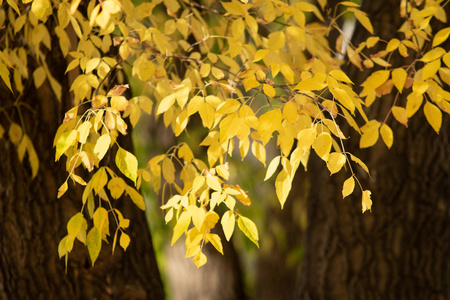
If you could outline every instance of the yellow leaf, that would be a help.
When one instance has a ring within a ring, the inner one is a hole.
[[[367,14],[355,8],[351,7],[347,10],[354,12],[356,18],[371,34],[375,33],[373,31],[373,27],[368,17],[367,18]]]
[[[35,0],[32,2],[31,9],[32,13],[36,16],[37,19],[42,20],[47,14],[47,10],[51,10],[51,4],[49,0]]]
[[[175,168],[173,163],[168,157],[164,157],[163,161],[162,162],[162,173],[165,180],[169,183],[174,183],[175,179]]]
[[[316,73],[314,77],[303,80],[296,85],[294,89],[305,90],[309,90],[311,91],[316,90],[320,90],[324,89],[327,85],[325,82],[327,76],[323,73]]]
[[[65,181],[60,187],[58,190],[58,193],[57,198],[59,198],[67,191],[68,187],[67,181]]]
[[[406,109],[402,107],[401,107],[396,106],[392,107],[392,113],[395,119],[400,123],[406,126],[407,128],[408,124],[408,118],[407,114]]]
[[[92,262],[92,266],[93,266],[100,252],[102,240],[101,234],[98,228],[97,227],[93,227],[89,232],[87,235],[86,241],[86,245]]]
[[[424,109],[424,113],[428,122],[438,134],[440,130],[442,122],[442,113],[440,109],[436,106],[427,101],[425,104]]]
[[[199,109],[199,113],[202,120],[203,126],[204,126],[210,129],[213,127],[215,119],[215,110],[209,103],[205,102],[204,102],[200,105]]]
[[[109,134],[105,133],[99,138],[98,139],[96,143],[94,148],[94,152],[97,156],[99,160],[103,160],[102,159],[108,150],[110,146],[111,142],[111,138]]]
[[[214,77],[219,80],[224,78],[225,76],[225,75],[222,70],[216,67],[212,67],[211,72]]]
[[[371,120],[362,127],[361,126],[361,130],[363,133],[360,140],[360,148],[367,148],[373,146],[377,141],[379,137],[379,132],[380,122],[379,122],[375,120]]]
[[[281,72],[288,82],[288,83],[293,84],[294,82],[294,73],[290,65],[284,63],[282,64],[281,65]]]
[[[278,167],[280,162],[281,156],[276,156],[269,164],[267,170],[266,175],[264,179],[264,181],[268,180],[275,172],[276,171]]]
[[[14,145],[18,145],[22,138],[23,134],[22,127],[15,123],[11,123],[10,127],[9,128],[8,133],[10,140]]]
[[[397,68],[392,71],[392,79],[395,86],[398,90],[401,94],[406,81],[407,75],[406,71],[402,68]]]
[[[7,86],[12,93],[13,91],[11,86],[10,77],[10,73],[7,67],[4,63],[0,61],[0,75],[3,81]]]
[[[216,191],[222,191],[222,188],[220,183],[218,177],[211,175],[207,175],[206,178],[206,182],[208,186],[212,189]]]
[[[129,103],[127,99],[123,96],[112,96],[111,99],[111,106],[119,111],[124,111],[128,109],[129,105]]]
[[[259,247],[259,245],[258,240],[259,240],[257,227],[256,226],[252,220],[241,215],[240,215],[238,219],[238,226],[243,233],[254,243]]]
[[[367,166],[358,158],[355,156],[351,154],[350,155],[351,160],[352,160],[360,166],[369,174],[369,170]]]
[[[442,59],[443,61],[446,65],[446,66],[450,68],[450,52],[448,53],[446,53],[443,57]]]
[[[376,36],[374,37],[369,37],[366,42],[367,49],[368,48],[372,48],[380,39],[380,38]]]
[[[329,156],[332,144],[332,139],[329,133],[323,132],[322,132],[315,138],[312,147],[315,151],[318,156],[325,161],[327,161]]]
[[[388,148],[392,148],[391,147],[393,143],[393,134],[392,130],[387,124],[383,124],[380,129],[380,133],[381,135],[383,140]]]
[[[175,94],[171,94],[162,99],[157,109],[156,115],[162,114],[162,113],[166,112],[169,108],[173,106],[175,102]]]
[[[289,174],[288,173],[284,168],[278,175],[275,181],[276,193],[282,209],[283,209],[284,205],[286,201],[292,186],[292,181]]]
[[[139,105],[142,110],[149,115],[151,115],[153,106],[153,103],[148,97],[144,96],[139,96]]]
[[[252,152],[255,157],[265,166],[267,164],[265,163],[266,157],[266,151],[264,146],[260,143],[256,141],[253,141],[252,146]]]
[[[349,178],[344,182],[343,187],[342,193],[344,198],[353,193],[355,185],[355,181],[353,177],[353,176]]]
[[[264,58],[269,52],[269,50],[267,49],[262,49],[258,50],[255,54],[254,59],[252,62],[256,62],[262,60],[260,59],[264,59]]]
[[[131,153],[127,151],[120,147],[119,148],[116,155],[115,160],[116,165],[121,172],[127,177],[133,181],[136,185],[137,174],[138,164],[138,162],[135,156]]]
[[[422,68],[422,80],[425,81],[425,80],[434,78],[441,65],[441,61],[439,59],[428,63]]]
[[[44,68],[41,66],[40,65],[33,73],[33,78],[36,89],[37,89],[42,85],[46,78],[46,74]]]
[[[400,46],[401,42],[397,39],[393,38],[395,39],[391,39],[388,43],[386,47],[386,51],[389,52],[391,52],[395,50]]]
[[[424,97],[422,93],[412,92],[414,93],[409,94],[407,98],[406,111],[407,117],[409,118],[415,114],[422,104],[423,100],[423,96]]]
[[[185,211],[181,213],[181,214],[177,221],[177,222],[174,228],[174,231],[171,243],[172,246],[178,239],[188,228],[191,221],[191,215],[186,211]]]
[[[337,123],[329,119],[323,119],[322,121],[334,135],[341,139],[346,139],[345,135],[342,132],[340,128]]]
[[[127,185],[125,186],[126,190],[127,194],[128,194],[135,205],[140,209],[144,211],[145,211],[145,203],[141,194],[133,188]]]
[[[264,95],[265,93],[268,97],[272,98],[274,97],[276,93],[274,88],[270,85],[266,84],[263,84],[263,89]]]
[[[450,34],[450,26],[439,31],[434,35],[433,42],[432,46],[433,48],[439,45],[447,40]]]
[[[369,91],[374,90],[379,87],[383,84],[389,79],[390,71],[386,70],[380,70],[373,73],[360,85],[364,87],[364,88],[362,92],[361,91],[361,96],[363,96],[367,95]]]
[[[286,39],[284,33],[281,31],[277,31],[270,34],[269,33],[268,39],[269,39],[267,44],[269,49],[273,50],[277,50],[282,48],[286,45],[285,44]]]
[[[443,48],[439,47],[431,50],[424,54],[422,58],[420,60],[427,63],[438,59],[442,57],[446,52]]]
[[[276,109],[265,113],[259,117],[258,122],[258,130],[262,137],[263,135],[263,144],[267,143],[271,136],[274,131],[278,130],[281,125],[282,115],[281,111],[280,109]]]
[[[362,200],[362,213],[363,213],[368,210],[371,211],[372,202],[371,197],[371,193],[369,190],[365,190],[363,191]]]
[[[109,181],[107,186],[110,191],[111,196],[115,199],[118,199],[123,193],[125,189],[126,184],[124,180],[122,178],[118,177],[115,177],[110,180]]]
[[[207,263],[207,259],[206,255],[201,252],[194,256],[193,261],[195,264],[197,268],[199,268]]]
[[[200,75],[203,77],[207,77],[209,74],[211,70],[211,64],[210,64],[205,63],[201,65],[200,70]]]
[[[329,72],[329,75],[336,79],[337,80],[344,82],[353,84],[353,83],[350,79],[343,71],[339,70],[333,70]]]
[[[89,135],[90,128],[92,127],[92,123],[89,121],[85,121],[77,129],[80,135],[79,140],[79,141],[81,144],[85,144]]]
[[[219,236],[220,235],[214,234],[207,234],[206,236],[206,240],[210,242],[215,247],[217,251],[223,255],[223,248],[221,240]]]
[[[62,134],[59,138],[56,144],[56,154],[55,161],[58,161],[61,156],[63,155],[65,151],[69,148],[76,142],[77,134],[77,130],[72,130]]]
[[[297,136],[298,142],[298,146],[303,152],[309,150],[309,149],[312,145],[316,137],[317,133],[317,131],[315,127],[311,128],[309,128],[301,130],[298,134]]]
[[[122,230],[120,239],[119,243],[120,245],[124,250],[125,252],[126,250],[129,245],[130,241],[130,237],[123,231]]]
[[[223,214],[221,221],[222,228],[227,241],[230,241],[232,235],[234,231],[235,225],[235,216],[233,211],[231,209]]]
[[[329,89],[330,91],[337,100],[354,115],[355,105],[351,97],[347,92],[347,91],[342,88],[338,86]]]
[[[346,158],[344,154],[336,152],[334,152],[330,154],[327,162],[327,168],[329,169],[330,173],[330,175],[335,173],[339,172],[344,165],[346,161]]]

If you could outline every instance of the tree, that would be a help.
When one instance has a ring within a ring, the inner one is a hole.
[[[125,254],[119,250],[111,257],[111,247],[105,247],[100,256],[98,266],[92,269],[87,251],[75,244],[74,252],[65,271],[64,261],[58,258],[58,240],[64,236],[68,219],[80,210],[79,201],[83,191],[72,185],[73,190],[60,199],[56,198],[57,188],[67,175],[64,171],[64,164],[54,162],[53,140],[66,111],[73,106],[73,97],[68,94],[72,78],[65,76],[67,63],[58,45],[58,38],[55,34],[55,20],[49,20],[46,24],[47,28],[42,27],[46,47],[33,44],[33,28],[38,28],[31,15],[26,14],[29,5],[18,4],[22,13],[22,22],[8,5],[1,8],[2,38],[0,70],[2,77],[7,83],[1,82],[0,89],[2,96],[0,111],[2,115],[0,122],[0,156],[2,160],[0,167],[0,214],[1,218],[0,235],[0,299],[29,299],[42,298],[67,299],[164,299],[164,293],[145,217],[128,200],[117,202],[117,206],[124,214],[133,219],[129,232],[131,236],[140,236]],[[12,64],[17,68],[10,86],[8,70]],[[131,150],[131,140],[125,137],[121,144]],[[5,21],[5,13],[10,16]]]
[[[173,225],[172,245],[185,235],[186,254],[199,268],[208,262],[203,248],[207,243],[223,254],[222,238],[230,241],[236,226],[259,248],[260,237],[255,224],[240,207],[251,205],[252,197],[242,188],[229,165],[231,156],[249,160],[249,152],[268,169],[264,180],[275,178],[276,197],[284,208],[298,168],[306,170],[312,187],[308,197],[308,227],[306,233],[306,252],[297,293],[300,298],[323,299],[370,297],[446,297],[448,279],[433,281],[433,277],[449,278],[443,252],[438,252],[441,240],[424,241],[411,251],[421,237],[448,236],[447,177],[449,170],[426,151],[432,145],[446,145],[446,135],[433,136],[426,131],[446,132],[450,108],[450,53],[446,52],[450,30],[447,26],[448,3],[440,1],[402,1],[400,6],[392,1],[366,2],[363,11],[356,3],[319,0],[318,4],[265,1],[199,2],[170,0],[138,3],[110,0],[97,3],[93,0],[85,7],[78,1],[53,3],[41,0],[19,6],[10,0],[6,10],[4,49],[0,64],[0,74],[20,117],[29,106],[26,91],[53,93],[60,102],[70,87],[74,97],[58,130],[53,132],[57,161],[63,158],[68,177],[59,183],[58,198],[64,198],[73,189],[79,204],[67,222],[67,232],[58,245],[59,256],[64,257],[68,270],[76,246],[86,245],[91,265],[98,264],[99,254],[109,240],[113,252],[130,248],[129,225],[140,220],[120,206],[126,194],[139,209],[145,209],[144,201],[138,190],[143,182],[148,182],[162,196],[166,222]],[[165,153],[152,157],[143,168],[122,138],[139,121],[142,112],[162,119],[179,141]],[[29,138],[25,123],[11,119],[0,127],[0,132],[8,131],[9,140],[6,145],[16,144],[19,162],[28,153],[32,176],[36,176],[44,147]],[[414,175],[406,178],[404,152],[422,149],[414,162],[414,173],[434,180],[421,184]],[[354,16],[360,25],[351,43],[343,47],[349,38],[340,28],[344,14]],[[402,183],[413,184],[430,210],[424,214],[403,188]],[[143,94],[133,96],[127,94],[131,80],[143,83]],[[55,47],[61,51],[58,57],[47,58],[44,53]],[[75,72],[61,84],[55,78],[63,78],[63,70]],[[276,146],[277,155],[267,158],[267,148]],[[387,246],[380,237],[391,239],[394,246]],[[423,272],[419,275],[410,272],[411,265]],[[397,264],[392,262],[405,254],[410,255]],[[22,33],[24,44],[13,37]],[[124,79],[114,86],[116,74]],[[429,231],[417,230],[427,223]],[[401,184],[393,185],[393,176]],[[433,255],[440,259],[431,264]],[[376,200],[372,209],[372,194]]]

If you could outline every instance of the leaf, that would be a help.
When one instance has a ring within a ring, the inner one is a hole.
[[[361,126],[361,130],[363,133],[360,140],[360,148],[367,148],[373,146],[378,140],[379,136],[379,132],[380,122],[379,122],[375,120],[371,120],[362,127]]]
[[[223,255],[223,248],[221,240],[219,236],[220,235],[214,234],[207,234],[206,236],[206,240],[210,242],[215,247],[217,251]]]
[[[120,240],[119,242],[120,246],[125,250],[123,251],[126,251],[130,243],[130,238],[126,233],[122,231],[121,234]]]
[[[55,161],[58,161],[60,157],[64,154],[65,151],[69,148],[76,142],[77,134],[77,130],[72,130],[66,132],[61,135],[56,143],[56,152]]]
[[[162,173],[165,180],[169,183],[174,183],[175,179],[175,168],[173,163],[167,156],[163,158],[162,165]]]
[[[344,165],[346,161],[346,159],[345,155],[341,153],[334,152],[330,154],[327,163],[327,168],[329,169],[330,173],[330,175],[335,173],[339,172]]]
[[[174,105],[176,99],[175,94],[174,92],[173,94],[171,94],[162,99],[157,109],[156,114],[157,115],[161,114],[165,112],[171,107]]]
[[[104,133],[100,138],[99,137],[96,143],[94,148],[94,152],[97,156],[99,160],[102,160],[109,148],[111,143],[111,138],[109,134],[108,133]]]
[[[252,220],[241,215],[238,219],[238,226],[243,233],[254,243],[256,244],[259,249],[259,245],[258,240],[259,240],[257,227],[256,226]]]
[[[221,221],[222,228],[227,241],[230,241],[232,235],[234,231],[235,225],[235,216],[233,211],[231,209],[223,214]]]
[[[339,70],[333,70],[329,72],[329,75],[336,79],[337,80],[348,83],[353,84],[353,83],[350,79],[343,71]]]
[[[97,227],[93,227],[89,232],[87,235],[86,241],[86,245],[92,262],[92,266],[94,266],[94,264],[97,259],[101,249],[101,242],[102,244],[101,234],[98,228]]]
[[[268,180],[274,174],[278,167],[280,162],[281,156],[276,156],[269,164],[267,170],[266,175],[264,179],[264,181]]]
[[[44,17],[46,13],[47,9],[51,8],[51,4],[49,0],[35,0],[32,2],[31,9],[32,13],[36,16],[37,19],[42,20]]]
[[[110,180],[109,181],[107,186],[110,191],[111,196],[115,199],[118,199],[123,193],[125,189],[126,184],[124,180],[122,178],[118,177],[115,177]]]
[[[439,45],[447,40],[450,34],[450,27],[447,27],[437,32],[434,36],[432,46],[433,48]]]
[[[60,187],[58,190],[58,193],[57,198],[59,198],[67,191],[68,187],[67,181],[65,181]]]
[[[72,250],[74,241],[74,237],[67,235],[61,240],[58,246],[58,253],[60,258],[67,254]]]
[[[222,191],[222,188],[220,183],[218,177],[210,175],[207,175],[206,178],[206,182],[208,186],[212,189],[216,191]]]
[[[323,132],[322,131],[315,139],[312,145],[312,147],[315,151],[318,156],[325,161],[327,161],[329,156],[332,144],[332,139],[329,133]]]
[[[369,174],[369,170],[365,163],[355,156],[351,154],[350,155],[351,160],[352,160],[363,168],[366,172],[367,173]]]
[[[355,181],[353,177],[353,176],[349,178],[344,182],[343,187],[342,193],[344,198],[353,193],[355,185]]]
[[[380,133],[384,142],[385,142],[386,146],[390,149],[393,143],[393,134],[392,130],[387,124],[383,124],[380,129]]]
[[[191,221],[191,215],[186,211],[185,211],[181,213],[181,214],[177,221],[177,222],[173,230],[174,231],[173,236],[171,241],[171,245],[173,245],[178,239],[188,228]]]
[[[124,111],[128,109],[129,105],[129,101],[123,96],[112,96],[111,99],[110,104],[111,102],[111,106],[119,111]]]
[[[436,106],[427,101],[424,106],[424,113],[428,122],[438,134],[440,130],[442,122],[442,113],[440,109]]]
[[[11,86],[10,77],[10,73],[6,65],[4,64],[0,61],[0,75],[3,81],[9,89],[12,93],[13,91]]]
[[[116,155],[115,161],[116,165],[121,172],[127,177],[133,181],[136,184],[138,166],[138,162],[135,156],[131,153],[125,150],[119,146],[119,148]]]
[[[197,267],[198,268],[199,268],[207,263],[207,259],[206,255],[201,252],[194,256],[193,261]]]
[[[392,79],[395,86],[398,90],[401,94],[406,81],[407,75],[406,71],[402,68],[397,68],[392,71]]]
[[[407,114],[406,109],[402,107],[395,106],[393,107],[392,108],[392,113],[395,119],[399,122],[407,127],[408,125],[408,118]]]
[[[289,174],[288,173],[284,168],[278,175],[275,181],[276,193],[282,209],[283,209],[284,205],[286,201],[292,186],[292,179],[291,179]]]
[[[360,23],[365,28],[372,34],[374,33],[373,31],[373,27],[368,17],[367,18],[367,14],[355,8],[351,7],[347,10],[354,12],[356,18]]]
[[[270,85],[267,84],[263,84],[263,90],[264,94],[268,95],[267,96],[271,98],[275,97],[276,92],[274,88]]]
[[[79,141],[81,144],[85,144],[89,135],[89,132],[92,126],[92,123],[89,121],[85,121],[77,129],[80,135],[79,140]]]
[[[140,209],[144,211],[145,211],[145,203],[142,195],[132,187],[127,186],[125,187],[128,194],[135,205]]]
[[[11,124],[8,131],[9,138],[12,143],[17,146],[21,140],[23,135],[23,131],[21,126],[20,126],[16,123],[11,123]]]
[[[442,57],[446,52],[443,48],[439,47],[431,50],[424,54],[420,60],[427,63],[438,59]]]
[[[371,192],[368,190],[364,190],[362,196],[362,213],[363,213],[368,210],[371,211],[372,202],[371,197]]]

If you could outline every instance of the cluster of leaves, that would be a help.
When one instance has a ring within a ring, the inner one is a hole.
[[[8,0],[9,36],[23,30],[36,51],[33,55],[40,65],[32,75],[37,89],[47,77],[57,97],[61,97],[60,87],[48,71],[44,57],[38,49],[41,44],[49,48],[51,37],[46,26],[48,18],[54,18],[58,24],[55,28],[63,55],[73,58],[67,69],[81,71],[72,84],[75,106],[67,114],[55,137],[56,160],[65,155],[68,177],[59,190],[58,198],[66,192],[68,179],[85,186],[81,211],[69,220],[67,236],[60,242],[59,255],[67,258],[75,239],[86,244],[93,264],[109,234],[109,216],[113,217],[117,226],[112,245],[114,250],[120,230],[119,245],[126,249],[130,241],[124,230],[130,225],[109,199],[117,199],[126,193],[139,208],[144,209],[144,202],[138,191],[142,181],[150,182],[156,192],[170,190],[172,194],[161,208],[166,211],[165,220],[174,224],[173,245],[184,233],[187,253],[199,268],[208,260],[201,250],[207,242],[223,253],[221,238],[214,231],[219,219],[227,241],[233,235],[236,222],[243,233],[258,246],[259,235],[255,224],[240,212],[236,204],[251,205],[250,198],[240,186],[231,183],[227,159],[237,152],[245,160],[249,151],[266,167],[266,144],[274,142],[281,152],[267,164],[266,180],[275,175],[276,193],[282,208],[290,191],[294,175],[301,164],[306,170],[310,154],[314,153],[324,161],[331,174],[337,173],[347,165],[350,175],[342,185],[343,198],[353,193],[356,183],[362,190],[362,212],[372,209],[371,192],[362,187],[353,170],[356,165],[369,174],[367,166],[358,158],[345,150],[344,143],[347,138],[338,124],[346,123],[361,135],[360,148],[372,147],[380,137],[389,148],[393,143],[393,132],[386,122],[390,115],[404,125],[422,107],[428,122],[438,133],[442,122],[442,112],[450,112],[450,95],[443,87],[450,84],[450,54],[439,46],[449,38],[450,27],[433,34],[429,24],[432,19],[447,22],[441,1],[404,1],[402,12],[405,23],[400,29],[405,39],[385,41],[374,35],[358,46],[350,44],[344,49],[350,62],[360,69],[376,69],[363,81],[361,92],[340,68],[341,62],[327,43],[329,31],[336,30],[341,34],[336,43],[339,53],[346,37],[337,24],[344,13],[351,13],[370,34],[374,33],[370,20],[357,4],[347,0],[328,10],[326,0],[318,1],[319,6],[300,1],[294,3],[270,0],[199,3],[186,0],[161,0],[134,5],[130,0],[90,1],[87,7],[79,8],[80,2],[34,0],[20,11],[14,0]],[[149,160],[145,168],[139,170],[136,158],[117,143],[118,134],[127,134],[126,118],[135,126],[142,112],[152,114],[154,105],[157,117],[178,136],[187,135],[191,120],[199,119],[208,133],[200,145],[206,147],[207,163],[195,157],[190,145],[184,142]],[[109,90],[105,83],[115,69],[125,64],[132,65],[130,73],[144,84],[144,95],[129,99],[123,96],[125,84]],[[394,86],[397,91],[389,113],[381,121],[368,119],[363,109],[387,94],[392,94]],[[21,50],[5,48],[0,59],[0,71],[3,80],[12,91],[9,68],[17,67]],[[116,148],[115,161],[121,174],[99,164],[105,155]],[[405,57],[415,55],[410,66],[392,67],[390,60],[396,52]],[[16,68],[13,75],[15,88],[19,94],[27,77],[22,68]],[[88,182],[75,172],[79,166],[93,173]],[[76,50],[69,52],[69,27],[75,32]],[[400,93],[409,93],[404,108],[396,102]],[[88,232],[88,223],[83,212],[85,207],[94,224]],[[134,181],[135,187],[128,185],[122,175]],[[106,56],[116,48],[119,56]],[[226,212],[219,214],[218,206],[224,207]],[[385,49],[374,53],[369,52],[380,47]]]

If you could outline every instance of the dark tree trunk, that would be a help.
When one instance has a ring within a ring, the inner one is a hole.
[[[37,91],[33,89],[31,84],[26,88],[24,96],[20,101],[28,106],[21,106],[26,130],[32,140],[40,162],[39,174],[33,181],[26,156],[23,163],[19,162],[16,148],[9,140],[6,133],[0,143],[0,299],[165,299],[164,291],[156,261],[151,238],[144,215],[128,198],[120,199],[116,202],[126,218],[131,219],[131,225],[127,231],[131,238],[131,243],[125,254],[117,247],[113,256],[110,246],[104,243],[98,260],[93,269],[86,248],[77,241],[69,257],[69,262],[66,274],[64,260],[58,258],[58,241],[67,234],[66,225],[70,217],[81,209],[81,192],[69,183],[69,191],[60,199],[56,198],[58,188],[64,181],[67,175],[63,162],[55,163],[54,158],[53,138],[66,110],[70,109],[68,96],[62,104],[58,103],[47,83]],[[68,95],[69,85],[68,80],[64,75],[66,62],[56,49],[48,59],[52,74],[59,79],[63,87],[63,95]],[[0,105],[14,122],[21,123],[13,104],[15,99],[2,82],[0,88],[2,99]],[[8,130],[9,122],[2,116],[0,120],[1,125]]]
[[[305,238],[306,252],[297,289],[297,299],[439,299],[450,299],[450,220],[449,198],[450,192],[450,146],[449,139],[450,119],[445,114],[440,134],[436,134],[426,120],[421,108],[410,121],[407,128],[389,119],[388,123],[394,129],[394,146],[388,151],[382,142],[367,150],[359,150],[356,138],[346,149],[364,160],[371,170],[371,178],[365,178],[363,173],[357,175],[365,187],[372,190],[372,213],[361,214],[361,197],[359,193],[343,200],[341,194],[342,183],[348,175],[343,172],[330,177],[323,163],[313,159],[310,166],[312,187],[308,201],[308,226]],[[398,12],[400,1],[365,1],[364,8],[374,21],[375,34],[386,40],[392,38],[401,22]],[[393,101],[390,97],[381,99],[382,105],[374,105],[368,112],[371,118],[385,116]],[[361,28],[357,28],[354,45],[362,40]],[[358,83],[355,70],[348,68],[347,74]]]

